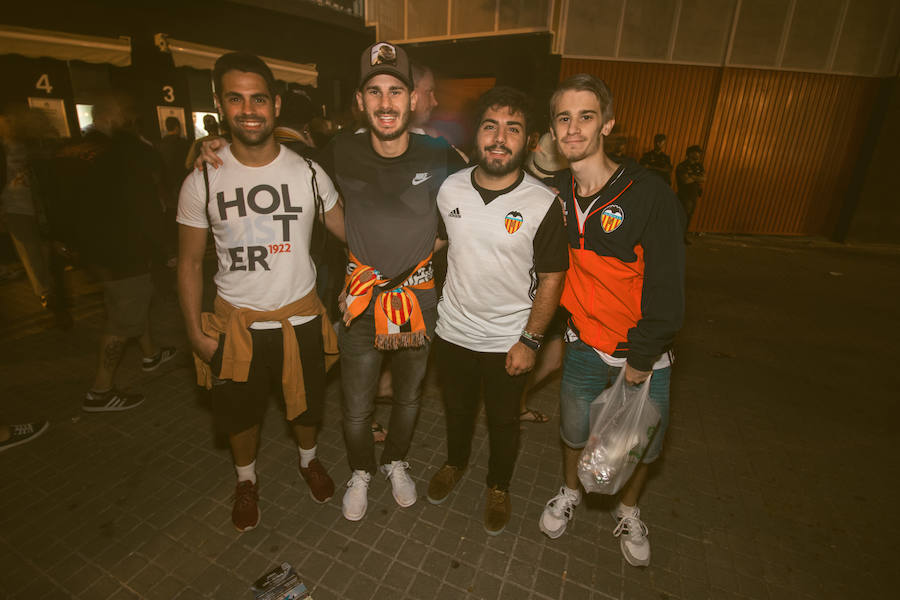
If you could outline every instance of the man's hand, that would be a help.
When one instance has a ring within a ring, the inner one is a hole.
[[[625,372],[625,379],[627,384],[634,385],[638,385],[644,382],[650,375],[651,371],[642,371],[635,369],[629,364],[626,361]]]
[[[532,350],[520,342],[516,342],[510,349],[506,356],[505,367],[507,372],[511,377],[529,372],[534,366],[536,358],[536,352]]]
[[[199,337],[195,339],[191,339],[191,344],[194,351],[204,362],[209,363],[218,347],[218,340],[214,338],[201,333]]]
[[[201,141],[200,148],[200,153],[194,162],[195,169],[202,170],[204,162],[209,163],[214,169],[223,164],[222,159],[215,153],[226,146],[227,142],[224,137],[213,136],[209,136]]]

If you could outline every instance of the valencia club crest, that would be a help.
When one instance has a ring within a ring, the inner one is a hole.
[[[601,214],[601,224],[603,229],[606,233],[610,233],[619,227],[622,223],[624,219],[624,213],[618,205],[611,205],[603,210]]]
[[[517,232],[522,224],[524,219],[522,215],[517,211],[510,211],[505,217],[505,225],[507,232],[511,235]]]
[[[382,308],[389,319],[396,325],[400,326],[409,321],[412,311],[411,292],[401,287],[384,293],[380,297]]]

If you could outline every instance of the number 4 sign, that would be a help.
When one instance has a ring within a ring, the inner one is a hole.
[[[48,94],[52,93],[53,88],[50,84],[48,74],[42,73],[39,78],[35,84],[35,88],[43,91]]]

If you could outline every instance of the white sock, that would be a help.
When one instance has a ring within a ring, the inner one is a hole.
[[[303,468],[307,468],[312,460],[316,457],[316,453],[317,447],[316,445],[309,449],[304,449],[298,445],[298,447],[300,458],[300,466]]]
[[[620,517],[629,516],[633,516],[637,506],[628,506],[624,504],[620,501],[617,506],[616,511],[616,515]]]
[[[237,473],[237,477],[238,481],[250,481],[255,484],[257,480],[255,468],[256,461],[255,460],[248,465],[244,466],[235,465],[235,469]]]
[[[581,497],[580,489],[576,487],[575,489],[570,488],[566,485],[565,487],[566,491],[571,492],[578,500],[580,503]]]

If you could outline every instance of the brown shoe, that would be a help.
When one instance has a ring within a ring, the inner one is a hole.
[[[445,464],[435,474],[430,481],[428,488],[427,497],[429,502],[435,505],[443,503],[463,475],[464,469]]]
[[[484,520],[484,525],[486,532],[490,535],[497,535],[502,532],[510,519],[511,511],[511,505],[508,492],[497,488],[493,487],[487,490]]]
[[[330,500],[333,496],[335,488],[334,483],[319,460],[314,457],[307,468],[300,467],[299,470],[301,475],[308,485],[310,490],[311,497],[318,503],[324,503]]]
[[[237,531],[242,532],[248,531],[256,527],[260,520],[260,512],[258,506],[258,484],[246,480],[244,481],[239,481],[236,488],[232,513],[232,521]]]

